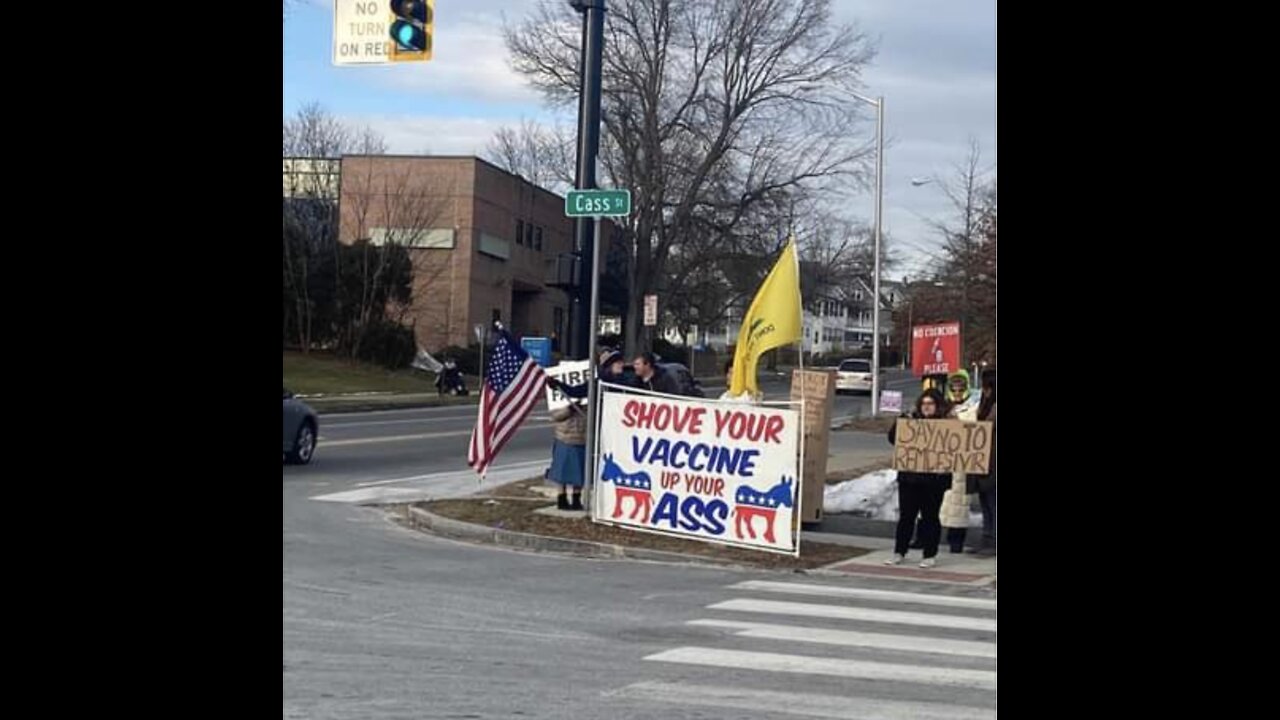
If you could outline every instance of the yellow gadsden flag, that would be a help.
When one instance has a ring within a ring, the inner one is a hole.
[[[736,396],[748,391],[753,397],[760,394],[756,374],[759,357],[768,350],[800,341],[803,333],[802,309],[795,239],[791,238],[777,262],[762,284],[743,321],[737,340],[730,394]]]

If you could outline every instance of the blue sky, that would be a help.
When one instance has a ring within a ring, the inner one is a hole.
[[[832,0],[838,20],[858,22],[863,31],[880,40],[880,53],[865,75],[865,94],[886,96],[886,134],[890,144],[886,152],[885,230],[897,240],[895,250],[905,262],[891,273],[894,278],[919,271],[940,242],[924,220],[945,215],[948,206],[937,185],[911,186],[911,178],[946,175],[966,157],[969,137],[979,140],[985,165],[994,166],[996,158],[996,0]],[[481,154],[495,130],[526,118],[548,121],[555,117],[509,67],[500,32],[505,18],[517,22],[533,4],[531,0],[436,0],[435,44],[433,61],[384,67],[334,67],[331,62],[333,0],[298,0],[287,12],[284,27],[284,113],[286,117],[304,103],[318,101],[332,113],[352,123],[371,126],[385,136],[393,153]],[[867,192],[865,217],[870,218],[873,198]]]

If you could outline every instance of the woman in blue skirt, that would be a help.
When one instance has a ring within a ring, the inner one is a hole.
[[[584,483],[584,467],[586,459],[586,410],[584,405],[571,401],[567,407],[551,411],[550,415],[555,424],[555,438],[552,461],[548,476],[551,481],[561,485],[557,500],[557,507],[562,510],[582,510],[581,493]],[[567,490],[572,487],[572,503],[567,496]]]

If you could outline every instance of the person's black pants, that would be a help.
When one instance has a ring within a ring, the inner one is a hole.
[[[983,517],[982,545],[993,549],[996,545],[996,489],[993,485],[989,490],[982,490],[979,494]]]
[[[919,516],[918,538],[923,547],[924,557],[928,559],[937,555],[941,537],[941,528],[939,513],[946,488],[913,483],[905,484],[899,483],[898,489],[899,501],[899,517],[896,530],[895,543],[895,554],[906,555]]]

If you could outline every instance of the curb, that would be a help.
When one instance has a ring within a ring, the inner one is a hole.
[[[837,570],[837,566],[849,563],[849,559],[841,560],[822,567],[803,569],[784,569],[760,567],[733,561],[724,561],[698,556],[602,543],[516,532],[450,519],[407,504],[404,511],[391,513],[404,519],[410,528],[426,533],[461,541],[469,541],[522,550],[549,552],[605,559],[625,559],[685,565],[696,565],[710,568],[745,570],[766,573],[792,575],[796,574],[847,580],[861,573]],[[993,575],[990,581],[978,584],[939,580],[931,581],[943,585],[981,589],[988,587],[994,589],[995,580]],[[931,582],[927,577],[906,579],[922,582]],[[878,577],[867,573],[861,577]],[[898,580],[905,578],[882,578]]]
[[[552,537],[493,528],[443,517],[422,509],[409,505],[401,515],[412,528],[455,539],[467,540],[520,549],[555,552],[608,558],[642,560],[686,564],[692,563],[717,567],[751,567],[738,563],[676,553],[580,540]]]
[[[433,397],[429,398],[416,398],[393,395],[385,396],[346,397],[332,396],[325,398],[305,399],[303,400],[321,416],[328,414],[370,412],[376,411],[444,407],[475,407],[479,399],[448,402],[441,402]]]

